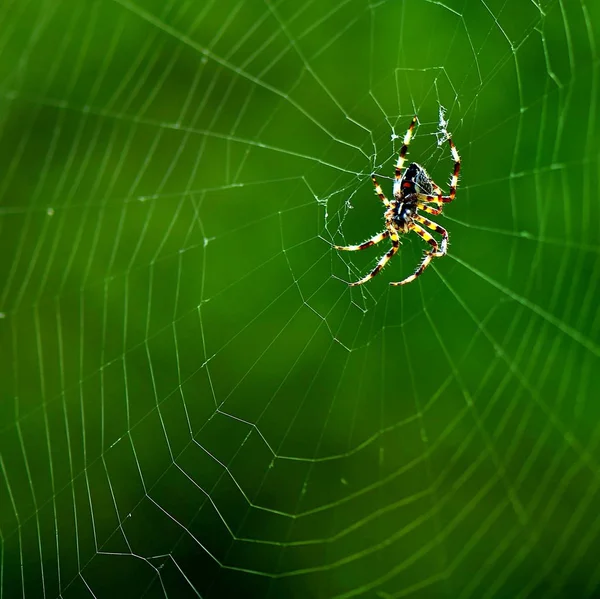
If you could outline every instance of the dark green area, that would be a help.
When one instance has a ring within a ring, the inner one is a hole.
[[[320,1],[31,1],[0,5],[0,599],[16,597],[360,597],[531,598],[600,596],[600,406],[600,358],[599,5],[589,0]],[[437,143],[440,105],[463,161],[457,200],[436,220],[451,232],[450,252],[408,287],[389,287],[415,269],[423,243],[407,237],[398,257],[367,286],[349,289],[345,283],[366,274],[388,245],[350,254],[333,251],[329,244],[357,243],[382,230],[382,208],[369,179],[374,170],[388,196],[397,152],[414,113],[420,122],[409,152],[445,188],[453,168],[447,144]]]

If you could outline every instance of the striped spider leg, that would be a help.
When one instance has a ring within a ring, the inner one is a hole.
[[[425,194],[418,192],[417,193],[418,200],[427,203],[434,203],[438,205],[439,212],[432,212],[423,208],[421,209],[433,214],[440,214],[444,203],[450,203],[455,199],[461,165],[461,159],[456,147],[453,142],[452,138],[448,136],[448,141],[451,151],[451,155],[454,162],[453,175],[452,173],[450,184],[450,191],[448,195],[444,195],[439,187],[431,181],[433,187],[432,192],[434,193]]]
[[[441,245],[439,245],[435,238],[422,227],[414,222],[409,225],[410,230],[415,232],[432,247],[431,251],[426,252],[421,262],[413,274],[398,282],[390,282],[390,285],[397,286],[404,285],[414,281],[417,277],[421,275],[425,269],[430,263],[434,257],[441,257],[446,255],[449,237],[447,231],[436,223],[418,214],[412,218],[416,221],[420,223],[442,235]]]
[[[418,118],[416,114],[412,120],[403,140],[403,144],[401,148],[395,170],[395,179],[393,187],[393,192],[394,198],[399,198],[402,194],[402,176],[405,159],[414,131]]]
[[[380,259],[375,267],[368,275],[357,281],[349,284],[349,286],[357,286],[365,283],[369,280],[377,275],[386,265],[397,252],[400,246],[400,242],[399,237],[396,231],[386,230],[376,235],[370,239],[358,245],[344,246],[333,246],[339,250],[352,251],[363,250],[389,237],[391,241],[392,245],[391,249],[386,252]]]

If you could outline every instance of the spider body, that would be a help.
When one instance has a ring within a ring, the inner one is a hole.
[[[454,201],[460,168],[460,156],[450,136],[448,138],[454,165],[449,194],[445,196],[422,166],[413,162],[403,171],[404,162],[417,120],[415,115],[407,131],[395,169],[395,179],[393,189],[393,200],[388,200],[375,177],[371,176],[377,194],[386,208],[384,215],[385,230],[359,245],[345,246],[333,246],[337,249],[349,251],[363,250],[389,237],[392,246],[368,275],[349,285],[354,286],[363,284],[377,275],[397,252],[400,245],[399,234],[405,234],[413,231],[431,246],[414,273],[399,282],[392,282],[391,285],[403,285],[413,281],[424,271],[434,257],[444,256],[447,252],[449,236],[445,229],[420,214],[419,210],[431,214],[438,215],[442,213],[443,204]],[[439,243],[423,226],[441,235],[442,239]]]
[[[416,163],[411,163],[402,176],[399,187],[400,193],[394,198],[385,214],[385,220],[392,223],[398,232],[407,233],[411,230],[409,226],[413,221],[413,218],[418,209],[418,201],[417,193],[431,194],[434,190],[434,185],[426,170],[420,165]]]

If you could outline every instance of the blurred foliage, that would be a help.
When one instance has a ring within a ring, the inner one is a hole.
[[[600,267],[598,116],[598,3],[587,0],[411,0],[322,2],[35,0],[0,6],[0,591],[0,597],[76,597],[596,597],[600,592],[599,443]],[[376,171],[387,195],[400,142],[414,113],[420,123],[409,154],[445,186],[453,168],[446,143],[439,145],[439,109],[443,106],[464,164],[457,199],[437,220],[451,231],[450,254],[409,287],[389,287],[413,270],[423,249],[420,239],[406,239],[399,257],[367,286],[349,289],[345,283],[368,271],[386,247],[340,256],[329,244],[361,241],[381,230],[382,205],[373,194],[370,173]]]

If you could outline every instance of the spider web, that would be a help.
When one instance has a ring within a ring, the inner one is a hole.
[[[598,5],[587,0],[518,0],[238,2],[12,0],[0,7],[0,353],[0,599],[23,597],[580,597],[600,597],[600,437],[599,414],[600,305],[598,102]],[[333,251],[331,244],[357,243],[382,230],[382,208],[369,179],[373,171],[390,197],[394,162],[412,115],[420,116],[408,159],[422,163],[445,190],[453,167],[443,130],[453,134],[463,166],[456,200],[435,220],[450,231],[450,253],[405,288],[388,286],[414,271],[424,248],[418,236],[404,236],[401,251],[379,276],[360,288],[345,285],[368,272],[390,245],[350,253]]]

